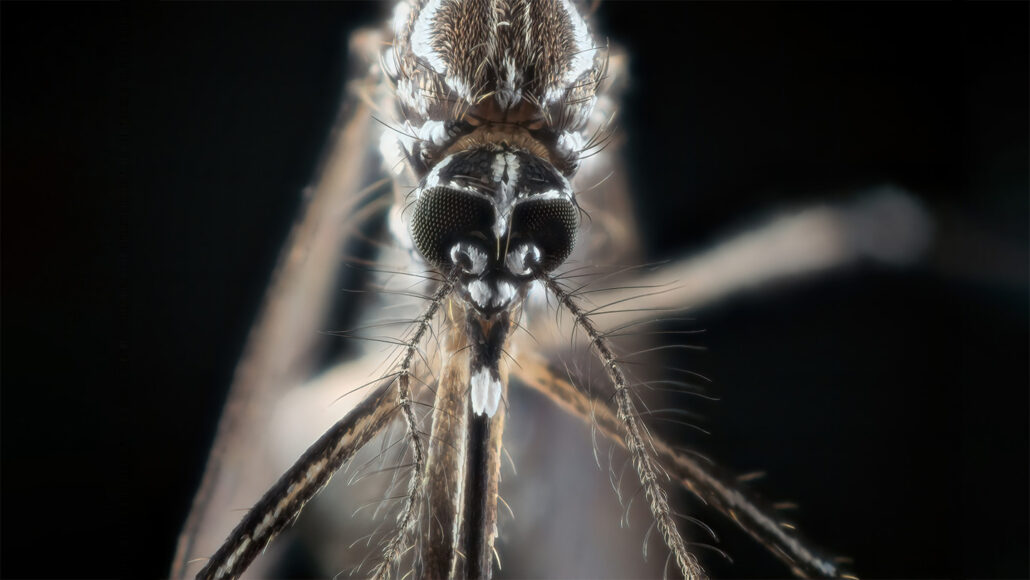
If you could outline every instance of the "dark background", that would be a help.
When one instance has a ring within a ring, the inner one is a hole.
[[[651,258],[676,256],[729,235],[775,209],[844,198],[865,186],[893,182],[917,194],[938,222],[936,243],[920,266],[903,271],[869,264],[774,292],[748,294],[698,313],[710,353],[692,362],[722,384],[724,402],[705,409],[716,432],[702,447],[735,471],[768,470],[761,492],[801,503],[795,521],[821,544],[856,558],[856,571],[866,577],[1026,577],[1028,556],[1027,3],[696,4],[614,2],[602,6],[597,27],[633,53],[633,84],[623,112],[639,212]],[[165,574],[236,361],[281,244],[318,157],[341,94],[346,33],[386,12],[379,5],[210,5],[4,4],[2,15],[2,552],[0,574],[6,577],[160,576]],[[788,572],[710,513],[738,564],[711,563],[715,575],[764,576]]]

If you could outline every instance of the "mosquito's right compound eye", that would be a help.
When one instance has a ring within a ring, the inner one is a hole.
[[[553,270],[563,263],[573,251],[579,223],[578,209],[572,199],[558,198],[550,198],[544,199],[530,198],[515,206],[512,231],[517,238],[531,241],[535,254],[531,255],[532,260],[539,263],[541,269],[546,272]]]
[[[452,265],[451,249],[459,242],[473,238],[484,238],[491,235],[491,228],[495,219],[493,207],[488,200],[460,190],[443,187],[434,187],[422,192],[415,204],[410,225],[410,233],[415,246],[427,261],[437,267],[446,270]]]

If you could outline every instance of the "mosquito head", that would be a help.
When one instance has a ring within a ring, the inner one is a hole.
[[[427,175],[419,189],[410,222],[411,237],[422,256],[437,268],[448,271],[457,266],[460,273],[456,286],[461,297],[480,314],[489,315],[510,309],[524,298],[529,283],[537,274],[557,268],[572,252],[579,224],[579,212],[569,181],[548,162],[526,151],[503,144],[486,144],[479,147],[454,153],[441,160]]]

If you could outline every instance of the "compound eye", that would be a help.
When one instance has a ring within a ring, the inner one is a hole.
[[[535,200],[531,198],[518,204],[514,210],[512,220],[513,235],[531,242],[542,255],[539,267],[544,271],[550,271],[562,264],[573,250],[579,225],[579,210],[572,201],[567,199],[551,199]]]
[[[494,210],[489,201],[459,190],[443,187],[437,187],[423,191],[415,205],[410,225],[410,231],[414,244],[422,255],[428,262],[441,269],[448,270],[454,262],[451,253],[455,245],[470,238],[487,237],[494,221]]]

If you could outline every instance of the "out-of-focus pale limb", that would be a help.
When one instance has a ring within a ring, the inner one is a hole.
[[[633,207],[632,190],[628,181],[629,172],[624,157],[620,154],[623,138],[618,132],[618,104],[628,84],[628,57],[616,46],[609,46],[605,87],[600,93],[590,118],[590,141],[581,154],[580,168],[573,181],[577,202],[584,214],[574,251],[567,263],[600,263],[604,265],[636,262],[641,254],[641,240]]]
[[[354,94],[362,87],[352,85],[341,109],[329,152],[323,163],[316,186],[307,192],[308,199],[282,253],[260,315],[249,336],[245,352],[237,368],[198,493],[181,534],[170,573],[173,578],[193,574],[220,545],[240,515],[232,510],[251,506],[275,480],[280,470],[269,470],[264,456],[268,443],[268,421],[272,406],[284,390],[303,382],[312,372],[320,336],[342,261],[342,249],[361,224],[362,210],[369,198],[360,194],[379,164],[375,149],[369,146],[374,124],[369,105]],[[358,56],[358,78],[364,78],[372,58],[377,58],[380,40],[377,32],[367,32],[354,35],[350,51]]]
[[[899,266],[910,264],[924,252],[931,241],[933,226],[931,219],[915,198],[897,188],[885,187],[864,193],[853,203],[812,207],[778,217],[718,244],[696,256],[663,265],[642,276],[637,269],[604,281],[613,290],[596,292],[590,299],[597,304],[612,304],[603,320],[604,327],[613,328],[655,317],[655,311],[673,312],[702,307],[742,291],[821,273],[866,259]],[[550,335],[546,339],[561,341],[562,337]]]

